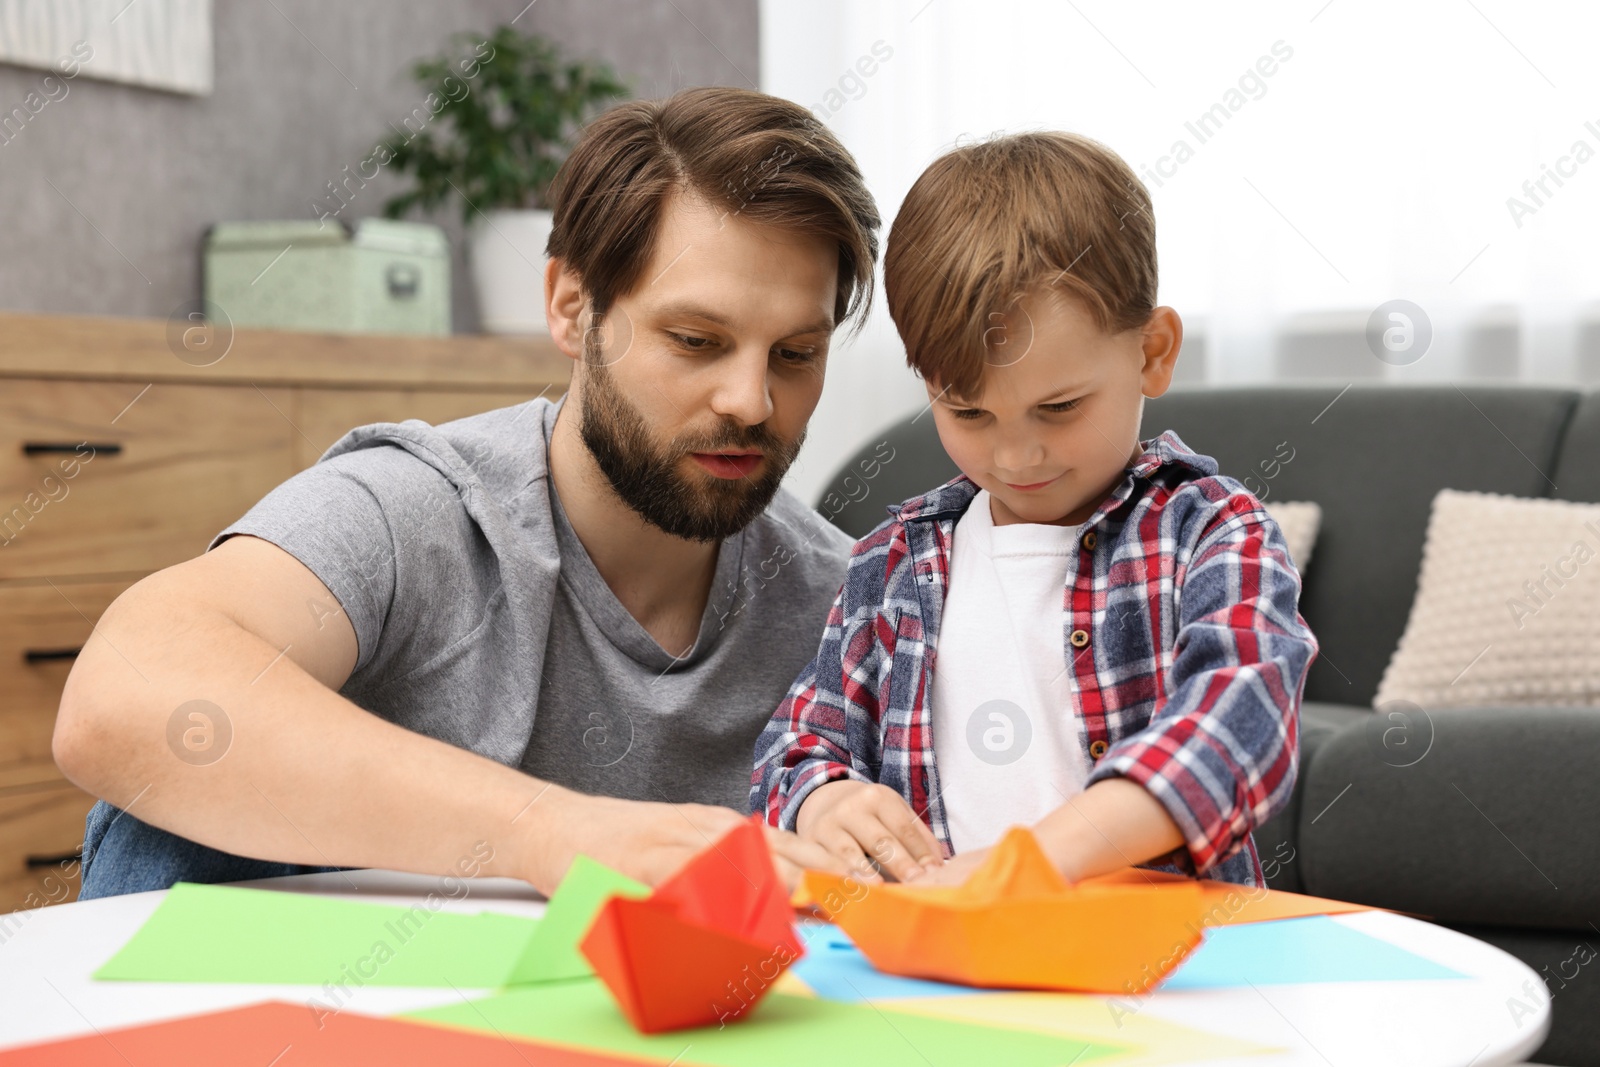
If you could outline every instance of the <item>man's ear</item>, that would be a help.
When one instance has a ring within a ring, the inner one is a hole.
[[[1181,319],[1173,308],[1161,305],[1155,309],[1146,325],[1142,329],[1142,342],[1143,363],[1141,373],[1141,393],[1146,398],[1160,397],[1169,389],[1182,343],[1183,329]]]
[[[562,260],[553,257],[548,261],[545,271],[545,297],[547,322],[551,336],[558,348],[571,359],[581,361],[583,355],[587,310],[587,298],[580,279]]]

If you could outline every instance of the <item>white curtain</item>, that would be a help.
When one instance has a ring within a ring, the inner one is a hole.
[[[1216,4],[1071,0],[762,0],[762,88],[813,108],[856,155],[888,225],[910,185],[932,159],[957,144],[998,132],[1060,127],[1090,135],[1118,151],[1143,178],[1155,202],[1163,301],[1181,312],[1188,332],[1178,377],[1187,382],[1259,382],[1286,379],[1433,381],[1488,378],[1561,383],[1600,381],[1600,68],[1592,54],[1600,35],[1600,5],[1499,0],[1318,0]],[[787,484],[812,501],[841,462],[883,427],[925,403],[880,298],[868,327],[854,343],[836,345],[810,439]],[[1375,309],[1398,298],[1421,307],[1433,337],[1421,359],[1380,362],[1363,336]]]

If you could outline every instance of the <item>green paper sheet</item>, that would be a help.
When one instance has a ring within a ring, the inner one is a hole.
[[[598,978],[520,988],[481,999],[407,1014],[409,1018],[654,1060],[731,1067],[757,1063],[767,1067],[816,1067],[819,1056],[843,1056],[850,1063],[914,1063],[931,1067],[965,1067],[977,1063],[1004,1063],[1011,1067],[1056,1067],[1085,1064],[1129,1050],[1129,1046],[1094,1042],[1064,1034],[978,1025],[872,1006],[772,993],[745,1019],[721,1028],[712,1026],[657,1035],[641,1035],[625,1019]]]
[[[545,914],[513,968],[506,984],[518,984],[584,977],[594,974],[592,968],[579,949],[579,943],[605,900],[615,894],[639,899],[649,895],[649,888],[583,855],[578,855],[550,900]]]
[[[177,883],[137,933],[94,975],[97,979],[221,983],[277,983],[322,986],[447,986],[490,988],[502,986],[538,925],[538,920],[493,913],[462,914],[429,910],[425,902],[406,908],[320,896],[240,887]]]

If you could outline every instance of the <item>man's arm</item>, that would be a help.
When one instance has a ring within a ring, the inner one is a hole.
[[[455,873],[487,843],[493,855],[476,873],[522,878],[548,894],[579,850],[648,883],[658,881],[741,818],[728,808],[631,802],[584,796],[381,719],[337,694],[357,662],[356,633],[327,586],[293,556],[263,539],[236,535],[204,555],[147,577],[111,604],[82,650],[66,684],[53,740],[54,758],[72,782],[155,825],[214,848],[269,860],[316,865],[388,868],[430,874]],[[225,755],[205,766],[184,761],[168,745],[168,724],[181,705],[199,699],[220,707],[232,729]],[[774,846],[793,853],[798,841]]]

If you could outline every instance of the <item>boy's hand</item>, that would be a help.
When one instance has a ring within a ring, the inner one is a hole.
[[[965,851],[951,858],[938,868],[930,869],[919,885],[937,887],[959,887],[972,875],[988,856],[990,849],[986,848],[972,851]]]
[[[899,794],[887,786],[841,778],[818,787],[803,802],[796,822],[799,836],[820,845],[865,881],[881,881],[873,862],[901,882],[914,881],[942,863],[942,851],[938,840]]]

